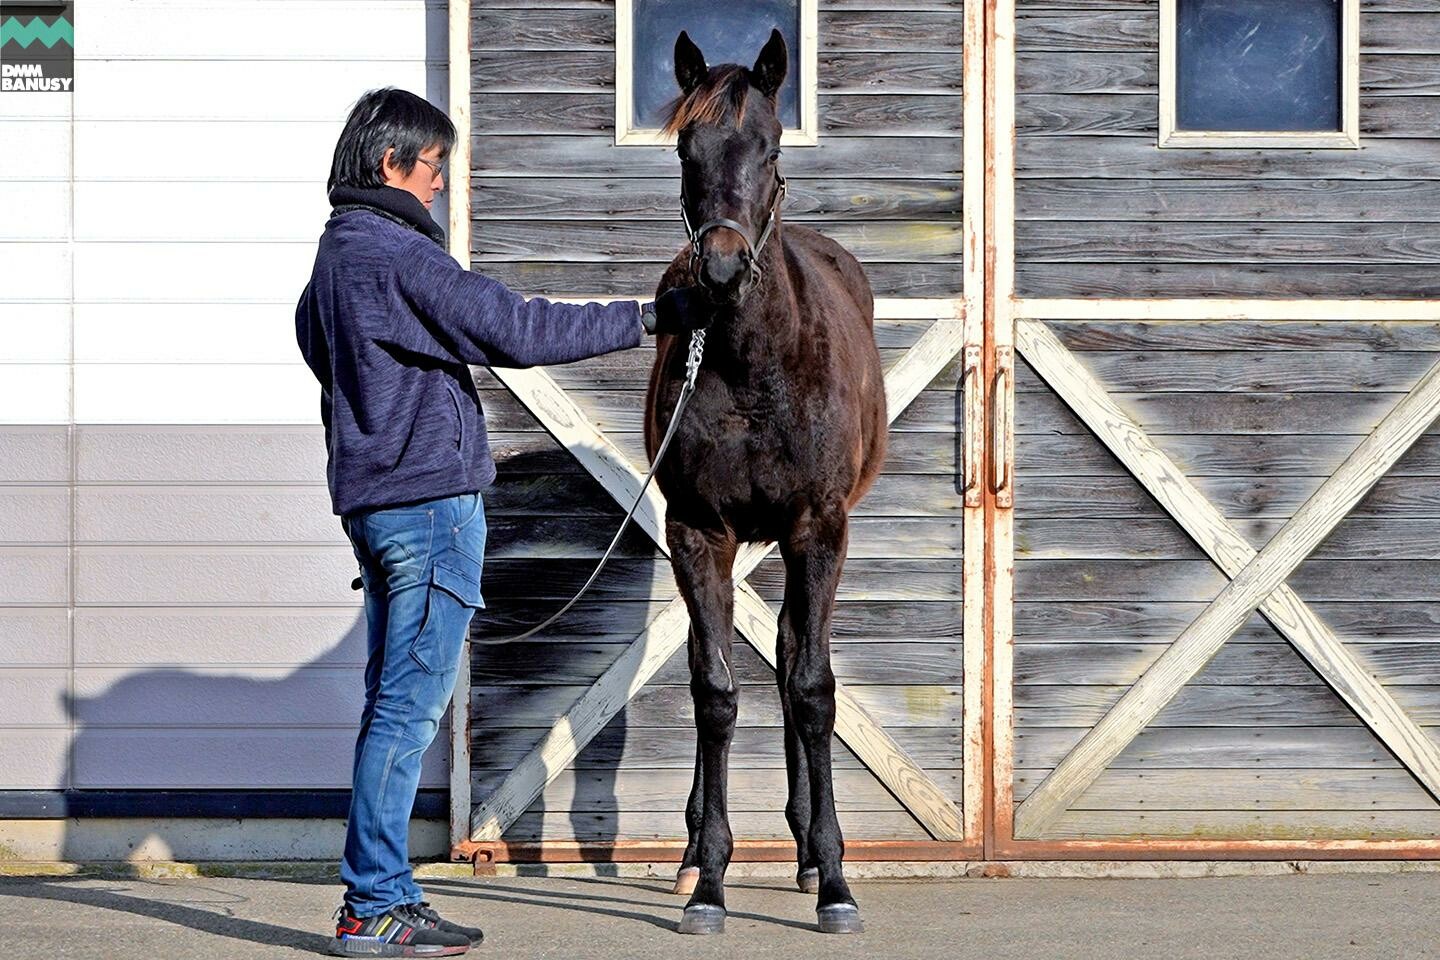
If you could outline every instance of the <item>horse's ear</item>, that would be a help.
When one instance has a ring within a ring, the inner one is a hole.
[[[770,99],[775,98],[786,76],[788,61],[786,45],[783,37],[778,29],[772,29],[772,34],[760,52],[755,63],[750,72],[752,84]]]
[[[700,86],[708,76],[708,68],[702,51],[689,37],[687,32],[681,31],[676,40],[674,51],[675,76],[682,93],[687,96]]]

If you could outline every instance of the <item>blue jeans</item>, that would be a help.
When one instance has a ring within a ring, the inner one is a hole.
[[[341,522],[360,564],[368,635],[365,701],[354,754],[351,801],[340,876],[346,887],[345,902],[359,918],[383,913],[397,904],[420,902],[423,893],[413,880],[408,853],[408,829],[421,772],[421,757],[434,739],[455,684],[460,657],[474,611],[484,606],[480,587],[486,528],[482,498],[476,493],[345,515]]]

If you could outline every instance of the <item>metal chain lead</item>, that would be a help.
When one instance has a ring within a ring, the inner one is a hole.
[[[695,388],[702,360],[705,340],[705,329],[692,331],[686,362],[686,374],[684,383],[666,432],[634,501],[601,559],[579,592],[556,613],[540,624],[521,634],[498,639],[472,640],[475,645],[501,645],[523,641],[550,626],[566,614],[585,594],[595,582],[617,547],[622,536],[639,507],[677,428],[682,412]]]

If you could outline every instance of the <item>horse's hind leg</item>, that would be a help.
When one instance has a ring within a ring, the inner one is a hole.
[[[693,893],[699,878],[698,851],[700,831],[703,820],[703,798],[702,751],[697,738],[693,783],[686,807],[686,820],[688,840],[673,890],[675,894],[688,896]]]
[[[691,619],[690,646],[691,684],[699,749],[700,820],[695,858],[700,873],[678,930],[683,933],[720,933],[724,929],[725,909],[723,881],[733,849],[726,802],[728,754],[733,735],[738,707],[738,688],[730,663],[733,628],[733,565],[737,543],[729,533],[699,530],[670,520],[666,529],[675,575]]]
[[[787,775],[787,800],[785,815],[796,842],[797,854],[797,886],[803,892],[814,894],[819,891],[819,871],[810,852],[809,839],[811,816],[811,802],[807,760],[803,741],[796,726],[789,697],[787,679],[792,670],[797,647],[785,606],[783,602],[778,621],[776,666],[783,721],[784,746]]]
[[[786,680],[791,712],[805,751],[810,785],[811,819],[808,837],[810,852],[819,870],[818,918],[821,931],[835,933],[861,932],[859,912],[843,875],[843,840],[835,810],[830,749],[835,719],[835,681],[830,662],[830,629],[834,602],[846,550],[848,521],[843,502],[831,501],[807,507],[795,517],[792,530],[781,546],[786,565],[786,608],[796,648]]]

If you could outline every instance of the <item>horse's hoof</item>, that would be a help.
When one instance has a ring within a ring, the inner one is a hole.
[[[847,903],[838,903],[817,907],[817,914],[820,932],[832,934],[856,934],[864,931],[857,905]]]
[[[674,894],[688,896],[693,893],[697,885],[700,874],[699,867],[684,867],[678,871],[673,890]]]
[[[696,934],[700,935],[719,934],[724,932],[726,909],[720,906],[709,904],[696,904],[685,907],[678,931],[683,934]]]
[[[818,868],[813,867],[801,870],[798,874],[796,881],[798,889],[802,892],[808,894],[818,894],[820,885]]]

